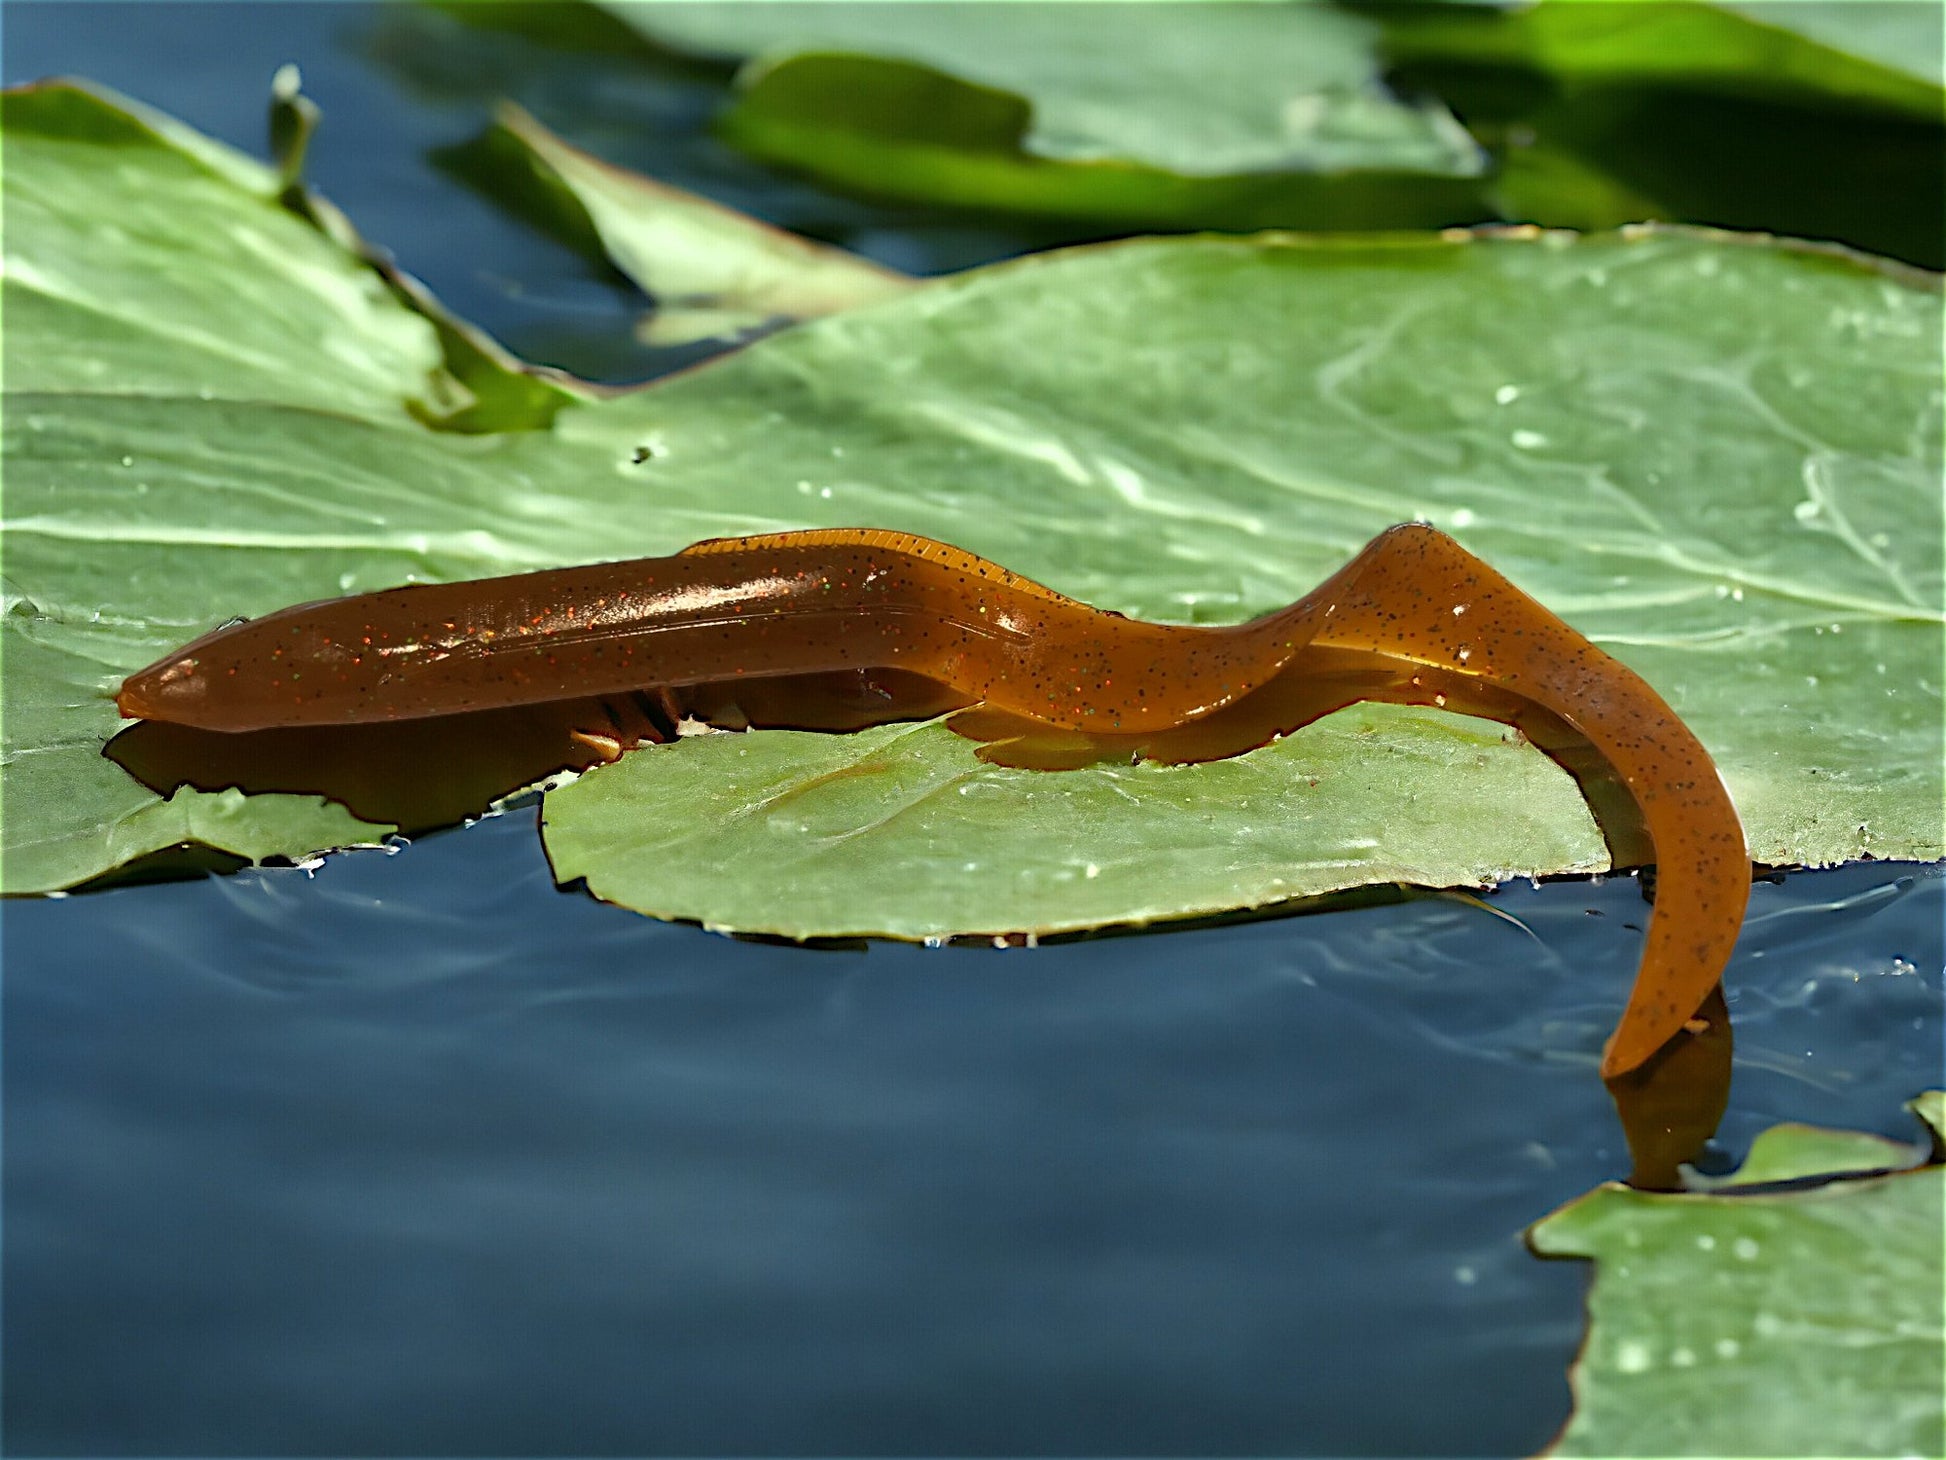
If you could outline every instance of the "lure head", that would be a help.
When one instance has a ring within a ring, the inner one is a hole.
[[[234,682],[238,666],[264,620],[235,618],[175,650],[124,680],[115,698],[118,710],[126,718],[164,721],[202,729],[231,730],[257,727],[239,720],[240,707],[234,688],[218,694],[217,681]]]
[[[124,718],[158,720],[196,726],[204,723],[209,697],[209,679],[199,654],[178,650],[124,680],[116,696],[116,706]]]

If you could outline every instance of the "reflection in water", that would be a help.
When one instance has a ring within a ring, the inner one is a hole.
[[[1641,1068],[1605,1082],[1620,1118],[1633,1161],[1629,1184],[1648,1190],[1677,1190],[1683,1186],[1680,1165],[1695,1160],[1715,1133],[1728,1104],[1733,1056],[1733,1034],[1722,984],[1718,984],[1687,1028]]]

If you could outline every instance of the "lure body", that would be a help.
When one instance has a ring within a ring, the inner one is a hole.
[[[1089,608],[958,549],[897,533],[807,532],[702,543],[674,556],[442,585],[421,585],[296,606],[216,630],[125,682],[119,701],[125,713],[234,732],[297,724],[359,723],[726,680],[878,668],[907,670],[962,690],[968,698],[1059,728],[1141,732],[1196,718],[1264,682],[1288,657],[1282,618],[1229,628],[1191,629],[1145,623]]]
[[[1648,684],[1445,535],[1419,524],[1391,528],[1313,592],[1289,607],[1238,626],[1161,626],[1093,609],[956,548],[909,535],[868,530],[821,530],[704,542],[671,557],[391,590],[299,606],[215,630],[128,679],[117,698],[123,714],[225,731],[422,718],[492,707],[750,682],[753,688],[851,671],[890,670],[948,691],[945,703],[971,706],[952,723],[989,744],[981,753],[1015,764],[1072,765],[1109,755],[1187,761],[1237,753],[1360,699],[1437,704],[1518,725],[1583,783],[1618,861],[1654,860],[1659,870],[1656,904],[1632,998],[1603,1058],[1607,1077],[1635,1070],[1686,1025],[1715,986],[1740,929],[1751,869],[1738,816],[1704,747]],[[1599,800],[1587,772],[1596,763],[1625,794]]]

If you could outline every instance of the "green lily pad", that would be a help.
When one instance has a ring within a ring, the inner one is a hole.
[[[1931,1137],[1934,1161],[1946,1161],[1946,1090],[1926,1091],[1910,1102],[1910,1108],[1928,1128]]]
[[[518,431],[460,434],[409,403],[455,392],[436,331],[341,242],[277,205],[268,171],[138,123],[122,104],[48,87],[8,97],[5,719],[5,880],[14,892],[75,885],[139,853],[136,817],[160,847],[184,836],[151,811],[161,801],[97,752],[119,725],[109,696],[120,677],[223,618],[347,591],[669,551],[703,536],[814,525],[883,525],[955,541],[1106,608],[1182,621],[1232,621],[1291,601],[1389,522],[1422,515],[1446,527],[1651,677],[1715,750],[1766,862],[1938,856],[1940,585],[1935,384],[1940,300],[1919,281],[1841,256],[1707,236],[1174,240],[1085,248],[979,271],[795,328],[650,390],[564,403]],[[1495,726],[1369,706],[1231,763],[1041,774],[993,771],[941,728],[836,736],[703,737],[645,751],[549,797],[549,839],[565,876],[625,879],[640,905],[711,923],[808,933],[894,927],[916,936],[1193,915],[1373,881],[1472,883],[1601,865],[1600,842],[1565,777]],[[296,855],[384,830],[269,822],[276,838],[226,837],[243,855]],[[641,853],[735,823],[745,840],[717,877]],[[812,845],[838,873],[799,876]]]
[[[955,205],[1156,227],[1407,227],[1469,222],[1487,217],[1478,181],[1482,158],[1469,136],[1436,101],[1401,102],[1377,79],[1376,26],[1323,4],[1185,6],[1067,4],[1015,7],[1001,26],[977,6],[829,3],[813,5],[748,3],[612,4],[608,12],[658,43],[691,55],[743,61],[739,98],[720,121],[724,134],[751,154],[856,190]]]
[[[65,86],[46,86],[6,95],[5,417],[7,488],[4,619],[0,619],[5,742],[5,886],[11,891],[54,889],[87,879],[132,859],[188,840],[253,858],[380,838],[391,826],[361,824],[314,798],[261,797],[248,808],[191,797],[169,808],[99,756],[116,713],[103,695],[116,670],[173,639],[207,613],[201,593],[189,615],[170,622],[166,600],[184,586],[161,544],[207,520],[207,506],[178,514],[134,561],[104,562],[95,545],[130,533],[127,516],[61,513],[82,480],[113,481],[125,500],[150,494],[135,461],[182,439],[184,417],[254,402],[259,410],[318,419],[329,413],[405,416],[406,402],[453,395],[431,328],[396,305],[380,280],[275,206],[277,174],[158,115]]]
[[[1401,882],[1443,886],[1482,881],[1476,849],[1451,833],[1493,805],[1502,844],[1533,862],[1592,872],[1607,865],[1601,842],[1569,782],[1536,753],[1512,754],[1500,727],[1439,712],[1359,705],[1253,754],[1196,768],[1140,764],[1058,774],[985,765],[943,724],[893,726],[841,736],[786,732],[707,735],[634,755],[549,794],[543,819],[547,850],[559,880],[585,879],[598,896],[652,914],[792,937],[879,935],[918,940],[949,935],[1067,932],[1272,904],[1353,886]],[[1388,804],[1384,836],[1374,835],[1372,806]]]
[[[1816,1156],[1831,1147],[1832,1133],[1797,1127],[1772,1131],[1772,1169],[1840,1178],[1807,1190],[1670,1195],[1605,1185],[1535,1225],[1528,1239],[1539,1254],[1595,1259],[1589,1332],[1574,1375],[1576,1410],[1551,1454],[1596,1456],[1761,1454],[1914,1456],[1946,1454],[1946,1354],[1941,1237],[1946,1211],[1946,1168],[1937,1165],[1869,1178],[1844,1178],[1850,1162],[1820,1172]],[[1912,1106],[1938,1126],[1939,1091]]]
[[[1933,115],[1937,112],[1940,88],[1946,85],[1946,54],[1936,42],[1940,35],[1940,16],[1898,0],[1863,5],[1847,0],[1716,0],[1717,5],[1759,24],[1795,33],[1838,55],[1869,63],[1906,82],[1914,81],[1932,89],[1933,101],[1928,105],[1926,91],[1905,84],[1880,82],[1869,94],[1882,95],[1888,104],[1908,106],[1917,114]],[[1823,84],[1831,84],[1829,69],[1817,68]],[[1870,84],[1861,79],[1857,84],[1862,91]]]
[[[1477,154],[1456,125],[1437,108],[1407,105],[1387,96],[1375,83],[1376,26],[1328,5],[1221,5],[1186,11],[1135,4],[1054,4],[1010,12],[1003,26],[976,7],[865,3],[837,0],[810,6],[775,0],[698,3],[609,4],[609,12],[656,42],[691,53],[776,67],[795,54],[838,53],[903,61],[1022,98],[1033,110],[1022,144],[1031,155],[1074,161],[1117,159],[1191,176],[1289,169],[1330,172],[1372,166],[1437,173],[1477,171]]]
[[[1243,618],[1291,601],[1388,521],[1421,515],[1454,530],[1661,686],[1716,754],[1762,862],[1834,861],[1863,854],[1938,857],[1940,570],[1936,537],[1905,524],[1937,520],[1931,421],[1937,298],[1842,258],[1721,239],[1646,234],[1620,240],[1140,243],[1032,260],[931,287],[911,303],[826,320],[625,402],[657,449],[644,475],[671,486],[703,472],[756,507],[747,531],[790,517],[792,500],[963,542],[1081,598],[1137,616],[1203,620]],[[1038,786],[982,767],[943,736],[899,740],[900,773],[872,771],[841,795],[820,784],[815,831],[779,836],[761,766],[748,819],[714,806],[707,850],[649,831],[697,803],[685,759],[731,753],[699,740],[653,750],[555,795],[547,836],[558,874],[652,911],[803,934],[814,893],[798,870],[742,897],[728,890],[734,866],[852,858],[882,843],[903,905],[957,909],[933,933],[1069,926],[1054,870],[1021,879],[974,918],[968,904],[1036,860],[1021,849],[996,866],[984,835],[953,842],[941,807]],[[1186,878],[1176,849],[1145,859],[1143,818],[1183,796],[1230,806],[1241,765],[1313,754],[1302,735],[1233,765],[1060,776],[1062,804],[1021,811],[1067,870],[1093,865],[1131,918],[1236,906],[1347,885],[1355,838],[1294,864],[1280,848],[1252,873],[1232,856],[1245,816],[1219,814],[1200,850],[1215,872]],[[1852,333],[1838,296],[1911,315],[1839,354],[1819,343]],[[1860,457],[1859,403],[1897,401],[1893,452]],[[761,506],[741,463],[762,448],[805,464]],[[1412,846],[1410,881],[1453,881],[1438,834]],[[1511,840],[1497,853],[1470,842],[1486,880],[1533,866]],[[1379,733],[1433,762],[1423,723],[1398,717]],[[999,500],[1010,508],[969,537],[964,513]],[[1453,838],[1484,831],[1455,804],[1442,813]],[[1761,304],[1761,322],[1725,303],[1718,288]],[[647,840],[665,851],[634,859],[616,849]],[[1851,367],[1879,383],[1841,385]],[[835,774],[849,746],[813,773]],[[922,301],[928,330],[907,328]]]
[[[1901,3],[1857,3],[1853,0],[1656,0],[1624,5],[1587,3],[1583,0],[1542,0],[1510,7],[1397,4],[1365,7],[1383,17],[1386,54],[1396,62],[1434,59],[1526,68],[1559,84],[1666,82],[1691,88],[1786,97],[1797,103],[1878,107],[1936,122],[1943,97],[1939,14],[1934,7]]]
[[[1824,1176],[1847,1175],[1905,1168],[1923,1162],[1927,1152],[1874,1134],[1791,1123],[1772,1127],[1757,1135],[1745,1160],[1735,1171],[1722,1178],[1691,1176],[1691,1183],[1700,1190],[1724,1190]]]
[[[1945,203],[1937,160],[1945,143],[1941,10],[1926,4],[1773,0],[1731,5],[1682,0],[1613,4],[1544,0],[1515,8],[1405,3],[1361,7],[1382,21],[1393,76],[1400,86],[1446,98],[1496,159],[1496,205],[1503,216],[1587,229],[1649,219],[1671,219],[1832,239],[1935,268],[1946,262],[1937,218]]]
[[[60,83],[8,92],[3,117],[10,157],[5,195],[10,217],[7,279],[8,394],[170,396],[185,375],[197,381],[195,400],[245,400],[374,416],[398,416],[408,402],[437,403],[455,390],[427,322],[399,308],[379,278],[276,205],[282,179],[270,169],[137,105]]]
[[[615,166],[565,142],[520,108],[503,102],[492,129],[468,148],[447,154],[447,162],[489,192],[592,257],[605,258],[656,302],[639,331],[650,344],[669,345],[740,334],[888,299],[912,287],[914,280],[840,249],[813,243],[703,198]]]

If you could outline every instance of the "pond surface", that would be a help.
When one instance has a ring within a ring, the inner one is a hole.
[[[1527,1255],[1521,1228],[1628,1165],[1595,1062],[1633,974],[1645,906],[1633,878],[1504,888],[1485,907],[1443,899],[1036,948],[826,951],[736,941],[645,919],[554,888],[528,808],[385,854],[4,907],[4,1443],[15,1454],[1517,1454],[1540,1447],[1564,1419],[1587,1270]],[[327,112],[310,171],[371,238],[526,355],[617,379],[678,363],[627,341],[635,296],[501,216],[427,162],[478,128],[497,89],[638,166],[913,269],[958,267],[1044,241],[979,220],[929,218],[828,197],[734,159],[701,131],[722,82],[539,55],[413,8],[8,4],[5,77],[86,73],[256,151],[270,70],[295,59]],[[1718,1158],[1783,1118],[1917,1136],[1900,1103],[1941,1078],[1946,880],[1939,869],[1867,864],[1758,884],[1730,984],[1740,1063]]]
[[[1021,950],[902,947],[838,953],[738,942],[555,891],[528,810],[385,853],[347,853],[323,865],[7,906],[5,919],[6,1393],[9,1449],[37,1453],[1529,1453],[1564,1419],[1585,1272],[1526,1254],[1523,1225],[1627,1165],[1594,1059],[1631,974],[1642,900],[1632,879],[1507,888],[1487,910],[1447,900]],[[1942,880],[1935,870],[1858,867],[1759,886],[1733,984],[1742,1064],[1724,1144],[1787,1116],[1914,1134],[1898,1103],[1938,1075]]]

